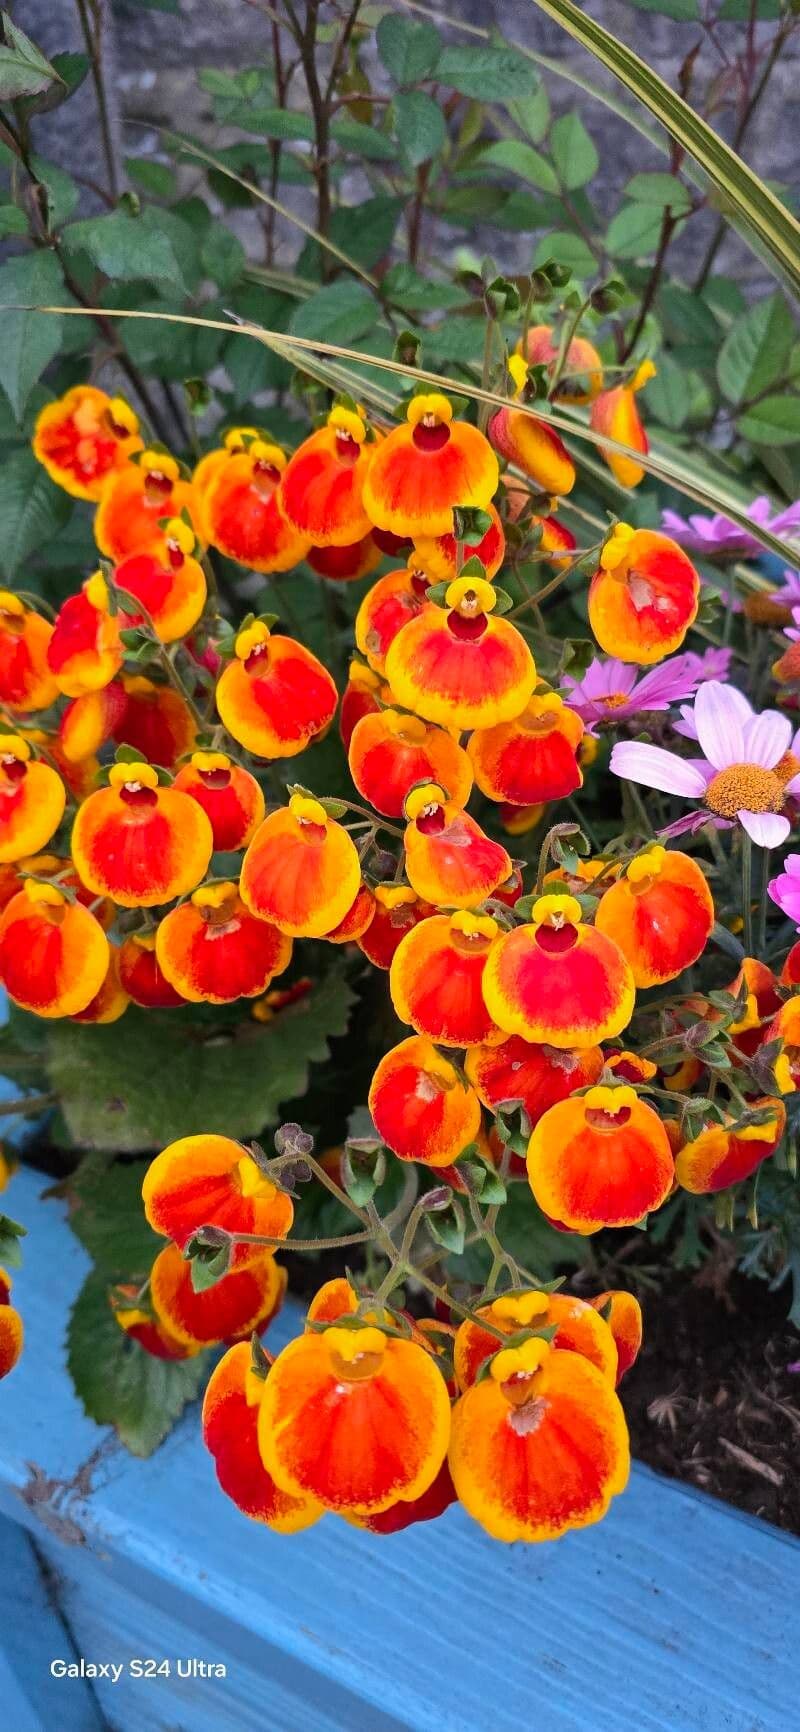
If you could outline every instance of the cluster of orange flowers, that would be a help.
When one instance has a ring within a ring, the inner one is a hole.
[[[170,454],[146,445],[128,405],[81,386],[40,415],[33,448],[56,482],[96,504],[95,537],[104,562],[49,623],[32,598],[0,593],[0,939],[0,974],[13,1001],[40,1016],[111,1023],[128,1007],[260,1000],[289,964],[295,938],[355,943],[388,978],[396,1014],[413,1031],[378,1062],[369,1098],[376,1129],[385,1147],[463,1192],[466,1151],[527,1182],[553,1224],[582,1234],[637,1223],[679,1184],[702,1193],[741,1179],[778,1145],[783,1106],[772,1100],[756,1125],[716,1127],[690,1142],[639,1093],[657,1067],[620,1046],[639,989],[671,980],[703,953],[715,919],[711,893],[694,859],[663,847],[550,872],[531,897],[510,854],[466,809],[474,785],[496,807],[509,837],[583,784],[584,722],[538,675],[528,643],[496,584],[509,523],[535,522],[544,553],[557,563],[575,546],[554,511],[576,479],[571,456],[555,432],[525,406],[528,365],[557,365],[551,332],[540,326],[509,364],[511,396],[481,433],[437,391],[413,395],[401,426],[376,428],[356,405],[341,402],[290,457],[258,428],[236,428],[187,475]],[[285,1283],[272,1251],[292,1226],[292,1200],[249,1152],[221,1137],[175,1143],[153,1163],[144,1188],[148,1219],[166,1239],[145,1291],[116,1294],[116,1319],[149,1352],[180,1358],[212,1342],[235,1342],[211,1378],[203,1421],[223,1485],[246,1511],[285,1528],[305,1526],[327,1508],[382,1530],[437,1512],[455,1495],[497,1537],[541,1539],[597,1518],[627,1477],[627,1438],[614,1380],[634,1354],[639,1310],[627,1294],[587,1303],[529,1290],[496,1297],[460,1325],[412,1320],[335,1282],[316,1296],[305,1333],[269,1364],[242,1341],[275,1314]],[[339,695],[329,672],[305,646],[252,615],[234,633],[217,614],[204,547],[262,573],[288,573],[302,560],[326,579],[364,578],[389,554],[399,562],[365,594],[340,721],[354,786],[370,810],[298,788],[269,812],[254,768],[298,755],[333,724]],[[699,583],[693,564],[669,537],[621,525],[606,538],[589,589],[589,620],[600,647],[646,666],[678,648],[697,615]],[[646,451],[633,396],[648,374],[604,392],[597,353],[577,338],[562,394],[589,401],[596,427]],[[183,1251],[201,1225],[274,1242],[236,1241],[231,1264],[215,1285],[197,1292]],[[509,1101],[521,1107],[529,1140],[525,1162],[505,1147],[494,1118]],[[214,876],[214,852],[242,854],[237,877]],[[53,846],[70,801],[75,807],[68,853]],[[398,838],[391,882],[377,835]]]

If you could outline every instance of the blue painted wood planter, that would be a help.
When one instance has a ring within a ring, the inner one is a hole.
[[[629,1488],[601,1526],[537,1548],[496,1545],[455,1508],[438,1523],[381,1540],[328,1518],[306,1534],[283,1538],[249,1522],[223,1498],[200,1440],[196,1407],[149,1462],[137,1461],[82,1413],[64,1366],[64,1316],[88,1266],[85,1254],[65,1224],[63,1204],[41,1200],[42,1180],[29,1171],[14,1181],[13,1210],[30,1228],[15,1291],[28,1331],[24,1360],[0,1390],[0,1727],[9,1732],[266,1732],[677,1732],[790,1732],[798,1723],[796,1606],[800,1580],[800,1544],[787,1535],[637,1467]],[[51,1678],[50,1661],[77,1657],[122,1665],[120,1681]],[[179,1677],[176,1662],[194,1659],[225,1665],[226,1678]],[[132,1659],[169,1660],[172,1675],[138,1679],[129,1674]],[[285,1339],[297,1321],[288,1310],[270,1339]]]

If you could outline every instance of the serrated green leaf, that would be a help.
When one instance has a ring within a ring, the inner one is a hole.
[[[71,252],[85,252],[95,266],[111,279],[129,281],[142,279],[168,282],[178,288],[184,288],[183,277],[172,239],[161,225],[165,214],[149,209],[136,218],[119,209],[107,215],[80,220],[65,227],[62,236],[63,245]]]
[[[761,392],[784,374],[793,342],[796,334],[793,320],[786,302],[781,294],[775,293],[751,307],[735,321],[724,342],[718,358],[717,373],[720,386],[728,401],[737,404]]]
[[[634,202],[623,206],[612,219],[607,231],[606,243],[609,253],[614,257],[632,259],[651,256],[656,250],[662,233],[663,213],[659,208]]]
[[[46,89],[59,76],[56,70],[26,34],[14,24],[8,13],[4,12],[0,15],[6,42],[0,41],[0,102],[33,96]]]
[[[0,268],[0,383],[8,398],[17,420],[21,421],[28,398],[48,362],[57,354],[61,345],[64,320],[57,316],[46,316],[25,309],[64,301],[65,291],[62,275],[54,255],[49,250],[40,250],[7,260]]]
[[[535,67],[510,46],[496,47],[487,45],[473,46],[447,44],[443,49],[436,68],[437,80],[467,96],[486,102],[496,101],[506,104],[535,95],[539,80]]]
[[[427,78],[434,71],[442,46],[442,40],[437,29],[425,22],[417,22],[398,14],[388,13],[379,22],[376,34],[376,39],[379,56],[387,70],[399,85],[414,84]]]
[[[568,190],[575,190],[587,184],[597,173],[599,166],[599,156],[594,143],[577,112],[572,111],[557,119],[551,128],[550,145],[557,173],[562,185]]]
[[[656,206],[660,208],[669,208],[676,213],[689,210],[691,200],[689,191],[675,176],[666,173],[655,172],[636,174],[624,187],[624,196],[637,203]]]
[[[145,1218],[142,1197],[142,1185],[149,1163],[145,1161],[121,1163],[99,1154],[84,1160],[68,1183],[69,1225],[96,1265],[112,1281],[144,1281],[163,1242],[150,1227]]]
[[[767,396],[740,415],[737,421],[737,431],[752,443],[775,446],[790,445],[800,441],[800,396],[776,395]]]
[[[375,300],[366,287],[352,278],[343,277],[319,291],[297,307],[290,320],[289,329],[292,334],[306,338],[320,337],[327,341],[343,344],[351,344],[366,336],[377,325],[378,315]]]
[[[30,555],[54,538],[70,516],[72,508],[70,498],[55,486],[29,449],[22,448],[13,452],[0,467],[0,572],[7,581],[12,581],[22,572]]]
[[[444,147],[447,137],[445,122],[440,108],[431,96],[421,91],[401,91],[395,96],[393,104],[395,127],[399,144],[404,158],[413,168],[432,160]]]
[[[120,1024],[88,1027],[64,1023],[49,1031],[48,1070],[54,1088],[58,1091],[70,1134],[79,1146],[130,1152],[159,1148],[181,1136],[211,1132],[243,1138],[257,1136],[279,1117],[280,1109],[306,1090],[310,1064],[327,1056],[329,1037],[345,1033],[353,998],[341,968],[331,970],[305,998],[279,1012],[270,1022],[215,1023],[192,1013],[128,1011]]]
[[[167,1435],[188,1402],[196,1397],[208,1374],[208,1355],[204,1353],[181,1362],[156,1359],[126,1335],[114,1319],[109,1300],[109,1280],[105,1273],[95,1270],[88,1276],[72,1310],[68,1332],[68,1365],[77,1393],[87,1414],[98,1423],[114,1427],[123,1443],[137,1456],[150,1456]]]
[[[494,167],[505,170],[516,175],[545,192],[557,195],[559,184],[554,169],[542,154],[523,141],[510,139],[495,141],[482,152],[480,160],[481,167]]]

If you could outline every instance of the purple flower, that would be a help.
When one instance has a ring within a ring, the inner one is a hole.
[[[696,673],[698,685],[709,680],[728,680],[733,649],[721,646],[711,646],[701,654],[686,652],[684,659],[691,663]]]
[[[800,854],[788,854],[785,859],[782,872],[768,882],[768,894],[783,913],[792,920],[800,930]]]
[[[581,717],[592,733],[600,723],[624,720],[641,712],[666,711],[672,702],[693,695],[704,676],[701,670],[702,657],[688,652],[672,658],[640,677],[636,666],[613,658],[593,660],[580,682],[566,675],[564,680],[566,701]]]
[[[663,510],[662,515],[662,529],[687,550],[706,555],[709,559],[730,559],[744,557],[758,557],[762,551],[761,544],[751,535],[723,515],[717,514],[710,518],[696,513],[685,519],[671,510]],[[771,501],[765,496],[759,496],[746,508],[747,514],[753,523],[777,536],[787,535],[791,540],[794,532],[800,531],[800,501],[773,516]]]
[[[792,722],[778,711],[753,712],[745,697],[734,688],[712,680],[699,687],[692,711],[686,714],[682,732],[695,734],[704,756],[698,759],[682,759],[664,748],[634,741],[616,743],[609,766],[620,777],[703,804],[669,829],[673,835],[711,821],[718,828],[726,828],[737,820],[755,843],[768,848],[780,845],[790,832],[790,821],[781,813],[787,795],[800,792],[800,774],[786,779],[775,769],[789,752],[792,741]]]

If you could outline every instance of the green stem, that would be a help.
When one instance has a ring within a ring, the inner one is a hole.
[[[743,935],[745,951],[748,956],[753,956],[752,892],[752,844],[749,836],[743,829],[741,844],[742,911],[743,917]]]

